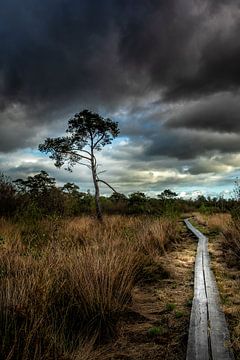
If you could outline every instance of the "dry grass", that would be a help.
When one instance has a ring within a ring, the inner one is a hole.
[[[176,222],[165,219],[136,218],[116,216],[106,218],[105,223],[101,225],[89,217],[66,221],[58,220],[46,220],[31,224],[14,224],[4,219],[0,219],[0,352],[5,360],[74,359],[97,359],[102,354],[94,349],[96,341],[106,339],[114,333],[116,324],[123,313],[126,312],[132,300],[132,293],[140,275],[144,273],[145,263],[154,262],[154,258],[163,252],[168,243],[179,236]]]
[[[199,213],[195,213],[194,216],[197,221],[200,225],[208,226],[212,231],[220,232],[224,230],[229,224],[231,221],[231,215],[226,213],[222,213],[210,215],[204,215]]]
[[[229,263],[232,263],[232,265],[237,266],[240,270],[240,219],[236,220],[234,220],[230,221],[228,225],[222,231],[224,237],[223,242],[223,246],[225,250],[229,255],[228,260]]]
[[[233,219],[230,214],[223,213],[225,214],[204,215],[196,213],[194,217],[198,222],[200,224],[209,227],[210,231],[222,234],[222,246],[227,254],[227,260],[230,266],[239,266],[240,262],[240,218]]]

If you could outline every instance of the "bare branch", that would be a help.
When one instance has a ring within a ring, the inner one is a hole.
[[[89,158],[81,154],[76,154],[77,156],[81,156],[80,157],[89,161],[91,161],[91,158]]]
[[[85,159],[89,161],[91,161],[91,159],[81,154],[75,153],[77,152],[69,151],[65,151],[62,153],[66,154],[71,155],[69,156],[73,155],[77,157]]]
[[[114,193],[118,193],[112,186],[105,181],[100,179],[97,179],[97,182],[99,182],[103,183],[109,187]]]
[[[96,174],[98,175],[106,172],[106,170],[103,170],[99,172]]]
[[[79,164],[87,167],[89,167],[87,168],[91,170],[91,166],[87,164],[81,162],[76,162]]]
[[[91,153],[89,151],[81,149],[79,149],[77,150],[83,152],[87,154],[91,157]]]

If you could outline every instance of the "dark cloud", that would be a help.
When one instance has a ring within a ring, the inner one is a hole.
[[[41,102],[50,103],[54,106],[70,101],[76,100],[101,104],[106,107],[112,104],[118,104],[127,97],[144,95],[150,88],[165,92],[168,97],[180,97],[238,87],[240,78],[238,62],[240,54],[238,37],[239,31],[239,9],[236,2],[223,2],[190,0],[147,1],[143,0],[123,1],[54,0],[50,1],[25,0],[20,3],[16,0],[11,0],[1,4],[1,18],[0,27],[1,45],[0,76],[1,102],[2,106],[15,101],[31,104]]]
[[[158,89],[159,87],[168,88],[173,86],[179,77],[184,76],[195,71],[197,51],[192,44],[192,40],[197,31],[202,20],[202,15],[192,15],[192,2],[186,1],[172,1],[154,2],[155,6],[151,6],[153,2],[148,5],[141,16],[138,16],[138,11],[134,16],[130,10],[120,34],[120,53],[123,63],[128,65],[135,74],[148,76],[150,85]]]
[[[196,129],[176,128],[168,129],[160,122],[159,124],[148,122],[148,128],[145,134],[140,132],[144,127],[140,119],[139,118],[138,125],[134,123],[134,127],[130,127],[130,134],[131,142],[126,144],[122,150],[118,153],[118,151],[112,155],[114,158],[119,159],[124,156],[132,162],[145,161],[149,162],[157,159],[161,159],[165,157],[170,158],[174,158],[182,161],[196,159],[202,156],[211,158],[213,156],[219,154],[236,154],[240,152],[240,135],[232,132],[221,133],[214,131],[214,132],[202,129]],[[171,166],[170,161],[168,166]]]
[[[99,90],[99,86],[95,86],[101,83],[105,76],[106,84],[106,95],[109,90],[107,86],[108,81],[106,72],[101,71],[106,67],[102,56],[107,57],[109,64],[108,75],[117,78],[114,74],[113,43],[114,35],[112,31],[110,17],[110,1],[104,1],[102,5],[96,1],[67,1],[63,0],[47,1],[29,1],[25,0],[21,4],[17,1],[10,1],[1,5],[1,22],[0,33],[3,40],[1,44],[1,90],[2,104],[11,101],[19,101],[25,103],[66,101],[72,97],[83,96],[91,90],[94,97]],[[119,84],[115,83],[116,91]]]
[[[240,57],[240,46],[238,38],[238,35],[240,31],[240,23],[238,25],[229,35],[225,37],[220,34],[217,34],[206,43],[202,49],[201,58],[199,62],[197,71],[193,74],[185,74],[188,76],[177,79],[177,80],[173,86],[167,89],[166,94],[166,99],[189,98],[194,97],[194,98],[208,94],[229,90],[238,90],[240,83],[240,71],[239,67]],[[240,22],[240,15],[238,21]]]
[[[209,157],[218,154],[236,154],[240,152],[239,115],[239,105],[237,96],[231,97],[230,95],[218,96],[214,99],[212,98],[205,101],[200,101],[189,104],[185,104],[174,106],[167,111],[161,111],[161,107],[156,106],[150,111],[148,105],[131,115],[131,121],[127,122],[128,116],[120,117],[122,134],[130,139],[125,145],[119,154],[117,152],[112,156],[120,158],[125,154],[132,162],[136,162],[144,160],[149,161],[153,159],[160,159],[164,157],[182,160],[196,159],[202,156]]]
[[[163,156],[163,155],[180,159],[193,159],[202,156],[212,156],[216,153],[236,153],[240,152],[240,136],[233,134],[227,134],[223,135],[221,134],[202,131],[183,131],[179,130],[177,131],[173,131],[160,134],[156,134],[152,136],[152,143],[146,148],[146,155],[153,156]]]
[[[187,103],[182,109],[175,113],[173,117],[165,123],[165,126],[169,128],[180,128],[202,130],[209,130],[214,132],[231,133],[240,133],[240,95],[235,95],[227,93],[211,96],[188,105]]]
[[[240,26],[240,6],[238,0],[130,0],[50,0],[22,0],[10,0],[0,4],[0,30],[1,46],[0,69],[0,132],[2,136],[0,151],[5,152],[38,145],[46,136],[57,136],[64,131],[67,119],[75,112],[87,107],[119,121],[122,135],[129,138],[129,142],[105,156],[109,159],[123,160],[128,170],[144,171],[171,168],[182,174],[187,163],[189,176],[225,171],[218,162],[206,159],[217,155],[240,153],[240,115],[240,44],[239,40]],[[171,183],[190,180],[173,175],[162,180]],[[128,180],[115,173],[116,177],[128,184]],[[136,182],[144,183],[145,179],[141,177]]]
[[[168,100],[183,98],[193,98],[225,90],[238,89],[240,82],[239,62],[240,58],[239,30],[240,26],[240,10],[238,1],[180,1],[174,0],[166,2],[159,2],[154,8],[149,6],[144,16],[139,19],[137,15],[127,17],[128,21],[121,33],[121,56],[124,63],[128,63],[132,70],[139,74],[143,73],[149,77],[150,86],[163,90],[164,98]]]

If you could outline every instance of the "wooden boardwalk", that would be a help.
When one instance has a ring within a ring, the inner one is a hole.
[[[210,268],[210,260],[208,250],[208,239],[187,220],[186,218],[185,223],[188,228],[198,239],[198,244],[195,265],[194,288],[194,295],[190,320],[187,354],[187,360],[233,360],[234,358],[232,352],[227,346],[229,342],[229,332],[224,314],[220,308],[220,300],[216,282],[213,274]]]

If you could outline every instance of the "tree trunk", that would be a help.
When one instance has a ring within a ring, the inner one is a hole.
[[[95,191],[95,203],[97,219],[102,222],[103,221],[103,217],[100,204],[100,196],[99,185],[97,179],[96,165],[95,164],[93,154],[92,156],[91,163],[92,175]]]
[[[96,212],[98,220],[102,221],[103,219],[102,212],[100,204],[100,198],[99,187],[98,183],[95,178],[94,182],[95,190],[95,200]]]

